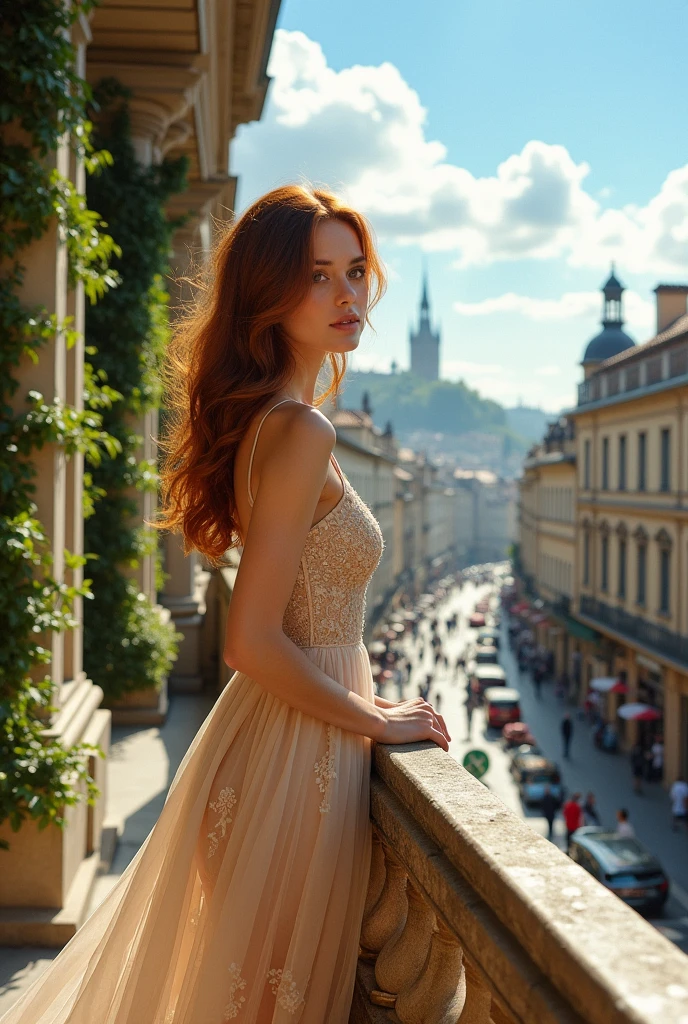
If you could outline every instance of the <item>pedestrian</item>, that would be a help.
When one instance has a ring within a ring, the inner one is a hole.
[[[629,819],[628,809],[622,808],[616,812],[617,822],[616,831],[618,835],[625,837],[635,837],[635,830]]]
[[[636,743],[631,752],[631,767],[633,778],[633,789],[636,794],[641,795],[643,791],[642,784],[645,762],[644,752],[640,743]]]
[[[441,711],[441,693],[437,692],[435,696],[433,706],[439,714]]]
[[[595,825],[599,826],[601,823],[597,808],[594,792],[588,791],[583,807],[584,820],[586,825]]]
[[[673,784],[670,791],[670,795],[672,815],[672,831],[677,831],[678,827],[681,823],[688,828],[688,784],[683,775],[679,775]]]
[[[467,734],[466,739],[470,741],[471,740],[472,720],[473,715],[476,705],[475,697],[471,689],[469,688],[466,695],[465,702],[465,706],[467,725]]]
[[[652,781],[658,782],[662,780],[664,765],[664,745],[661,737],[657,734],[651,748],[652,764]]]
[[[568,760],[569,756],[570,745],[573,733],[573,724],[569,711],[563,717],[560,728],[563,742],[563,755]]]
[[[547,839],[553,840],[553,824],[560,802],[551,791],[550,785],[546,784],[544,788],[543,796],[540,804],[543,815],[548,825],[548,834]]]
[[[571,839],[575,831],[584,824],[583,811],[580,803],[581,793],[574,793],[570,798],[563,806],[563,813],[567,835],[567,843],[566,852],[569,853]]]
[[[543,676],[542,673],[542,669],[540,664],[536,664],[533,675],[534,688],[537,699],[541,701],[541,689]]]

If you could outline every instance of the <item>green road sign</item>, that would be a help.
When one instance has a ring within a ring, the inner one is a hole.
[[[482,750],[476,749],[467,752],[464,757],[463,762],[463,767],[478,780],[486,773],[489,767],[489,759],[487,753]]]

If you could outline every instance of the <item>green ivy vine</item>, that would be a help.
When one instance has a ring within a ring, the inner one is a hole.
[[[93,466],[120,451],[120,441],[103,427],[103,413],[120,395],[87,367],[85,408],[81,410],[31,390],[19,412],[13,400],[19,388],[17,369],[26,358],[38,362],[43,347],[60,333],[70,347],[76,337],[69,321],[59,323],[54,313],[43,308],[26,308],[19,297],[24,278],[23,251],[47,231],[54,218],[67,252],[71,285],[81,281],[91,302],[119,283],[108,264],[120,252],[100,216],[87,208],[85,197],[50,165],[52,156],[66,137],[93,175],[112,164],[108,152],[96,152],[90,141],[91,125],[87,118],[88,86],[76,73],[75,51],[69,35],[72,24],[93,6],[91,0],[65,4],[56,0],[26,0],[4,5],[0,46],[0,391],[0,727],[0,823],[8,820],[14,831],[31,818],[42,828],[51,823],[64,824],[64,809],[84,797],[93,802],[98,792],[87,769],[86,752],[95,749],[82,743],[67,748],[45,736],[46,717],[51,708],[52,682],[45,668],[51,655],[40,643],[41,633],[75,628],[74,599],[91,596],[89,579],[77,588],[53,577],[48,539],[36,513],[33,453],[49,443],[61,447],[68,458],[81,451]],[[85,565],[85,558],[65,551],[65,564],[69,570]],[[87,495],[86,508],[92,506],[92,494]]]
[[[87,311],[86,325],[93,367],[122,397],[103,411],[103,425],[120,444],[116,458],[91,463],[91,480],[96,497],[95,514],[85,522],[85,548],[95,556],[90,568],[94,598],[84,609],[84,664],[89,676],[103,688],[109,700],[115,700],[130,691],[161,687],[175,659],[180,637],[171,623],[166,623],[126,571],[137,567],[145,554],[156,556],[158,590],[163,584],[156,534],[137,525],[137,505],[130,495],[132,490],[157,492],[158,479],[156,463],[136,458],[142,440],[130,423],[148,409],[159,408],[162,402],[161,365],[169,335],[167,308],[169,297],[163,286],[172,234],[184,219],[168,220],[163,209],[168,197],[186,188],[187,158],[167,159],[160,164],[144,168],[136,158],[131,138],[128,89],[110,78],[98,84],[93,94],[102,112],[93,140],[112,154],[113,164],[88,180],[88,200],[102,213],[120,250],[112,263],[121,283]]]

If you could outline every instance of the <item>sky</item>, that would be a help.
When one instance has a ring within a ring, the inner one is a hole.
[[[688,0],[613,0],[559,4],[537,0],[441,0],[422,5],[416,0],[374,0],[348,5],[312,0],[283,0],[267,72],[272,79],[261,121],[239,127],[230,152],[231,171],[239,176],[238,211],[264,192],[285,182],[305,180],[330,187],[366,214],[374,229],[389,278],[387,291],[350,362],[354,368],[388,370],[394,359],[401,368],[409,367],[408,327],[417,321],[423,270],[427,267],[432,318],[441,331],[441,377],[466,383],[508,407],[520,402],[554,412],[574,404],[584,346],[600,329],[602,287],[613,260],[623,286],[626,330],[639,344],[655,334],[655,285],[688,282],[688,150],[685,113],[688,90],[684,71]]]

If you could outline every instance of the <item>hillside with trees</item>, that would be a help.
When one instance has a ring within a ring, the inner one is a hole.
[[[506,436],[517,445],[526,443],[509,424],[506,410],[495,401],[483,398],[463,382],[440,381],[426,381],[407,372],[389,373],[348,371],[341,397],[341,405],[348,408],[361,409],[364,391],[368,393],[375,423],[383,429],[390,420],[396,434],[402,439],[415,431],[427,431],[455,436],[475,432]]]

